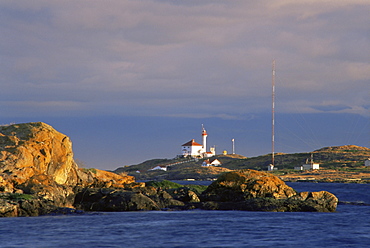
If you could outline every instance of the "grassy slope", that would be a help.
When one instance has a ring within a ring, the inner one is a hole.
[[[147,171],[158,165],[167,165],[172,163],[186,161],[183,159],[176,159],[172,160],[164,159],[155,159],[143,162],[143,163],[126,167],[122,167],[115,170],[116,173],[125,172],[136,177],[137,180],[162,179],[178,180],[190,178],[200,180],[204,180],[218,177],[222,173],[230,170],[245,169],[266,170],[271,161],[271,154],[256,157],[248,158],[238,155],[218,155],[214,157],[222,162],[222,166],[216,167],[201,167],[203,160],[196,161],[170,166],[167,171]],[[353,146],[341,146],[337,147],[328,147],[307,153],[285,154],[275,154],[275,165],[280,170],[291,170],[296,166],[300,165],[306,161],[313,154],[314,163],[320,163],[320,169],[327,169],[355,171],[362,170],[369,171],[368,168],[363,168],[364,162],[370,155],[370,149],[365,147]],[[138,169],[141,173],[135,173]]]

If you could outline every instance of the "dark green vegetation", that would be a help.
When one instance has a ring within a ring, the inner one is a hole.
[[[86,172],[91,172],[95,174],[97,173],[96,169],[94,168],[88,168],[90,169],[83,168],[83,170],[86,174]]]
[[[15,201],[26,200],[30,200],[34,198],[34,196],[29,194],[10,193],[8,194],[6,194],[0,195],[0,198],[7,200]]]
[[[198,195],[200,195],[205,189],[206,191],[207,186],[201,185],[186,184],[184,185],[173,182],[166,180],[163,180],[159,181],[150,181],[146,182],[146,186],[151,186],[156,188],[167,189],[165,190],[172,189],[186,188],[194,192]]]
[[[207,180],[216,178],[221,174],[229,170],[252,169],[262,171],[266,171],[268,166],[271,162],[271,154],[261,156],[248,158],[238,155],[218,155],[210,159],[211,161],[216,158],[223,164],[217,167],[203,167],[201,166],[204,159],[195,160],[190,161],[184,158],[178,159],[155,159],[147,161],[137,165],[122,167],[115,170],[116,174],[124,172],[130,175],[135,176],[137,180],[156,180],[160,179],[175,180],[191,179],[200,180]],[[307,159],[310,159],[312,153],[314,162],[320,164],[320,169],[329,169],[347,171],[365,172],[369,173],[368,168],[364,168],[364,161],[370,157],[370,148],[362,147],[352,145],[344,146],[328,147],[306,153],[284,154],[275,154],[275,166],[280,170],[274,173],[280,174],[282,171],[285,173],[293,170],[295,166],[299,166],[306,162]],[[159,170],[149,170],[159,165],[164,166],[169,165],[167,171]]]
[[[161,181],[150,181],[146,182],[146,186],[151,186],[156,188],[169,189],[182,187],[183,185],[173,182],[167,180],[163,180]]]

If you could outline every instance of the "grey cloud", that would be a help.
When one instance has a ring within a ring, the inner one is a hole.
[[[343,110],[347,109],[351,109],[350,108],[349,106],[341,105],[320,105],[318,106],[310,106],[314,109],[325,112],[334,112]]]
[[[270,106],[271,60],[276,57],[278,72],[277,91],[280,97],[280,111],[293,111],[290,106],[295,105],[298,111],[306,112],[319,110],[336,111],[325,107],[325,102],[332,101],[338,106],[347,106],[340,111],[351,112],[362,108],[367,96],[362,93],[369,79],[369,64],[365,51],[370,50],[368,39],[369,27],[365,25],[370,7],[366,1],[342,1],[338,4],[315,1],[201,1],[187,1],[177,5],[172,1],[77,1],[52,2],[48,1],[26,1],[21,4],[12,1],[0,3],[2,20],[0,44],[1,56],[7,60],[1,63],[2,85],[6,86],[0,96],[13,101],[2,102],[2,106],[25,101],[44,103],[68,101],[68,108],[90,113],[118,108],[121,115],[128,114],[135,108],[144,114],[154,114],[196,116],[206,112],[214,116],[235,116],[268,110]],[[60,109],[61,105],[51,104],[49,108],[41,108],[46,112]],[[22,111],[21,103],[13,112]],[[350,92],[351,97],[342,97]]]

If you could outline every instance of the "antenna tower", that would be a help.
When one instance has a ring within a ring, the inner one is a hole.
[[[272,164],[274,167],[275,160],[274,155],[275,157],[275,149],[274,145],[275,141],[275,60],[273,60],[272,63]]]

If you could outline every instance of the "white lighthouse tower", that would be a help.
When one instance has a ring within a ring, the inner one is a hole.
[[[202,140],[203,152],[206,152],[207,150],[207,143],[206,145],[207,139],[207,135],[208,137],[206,130],[205,131],[204,127],[202,123]]]

